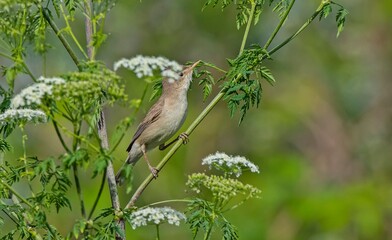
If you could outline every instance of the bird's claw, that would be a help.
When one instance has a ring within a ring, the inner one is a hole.
[[[151,166],[149,166],[149,169],[155,180],[158,176],[158,172],[160,171],[156,168]]]
[[[185,133],[182,133],[177,137],[182,140],[184,145],[188,143],[189,142],[189,138],[188,134],[184,132]]]

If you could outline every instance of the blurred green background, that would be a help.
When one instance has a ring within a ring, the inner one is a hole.
[[[158,180],[149,186],[138,203],[138,207],[153,202],[187,196],[184,184],[189,173],[206,170],[200,164],[202,158],[217,151],[244,156],[260,166],[261,174],[246,174],[240,179],[262,189],[262,199],[253,200],[228,214],[227,218],[238,227],[241,239],[269,239],[273,240],[308,239],[392,239],[392,81],[392,1],[338,1],[350,11],[344,32],[337,39],[334,15],[321,22],[316,21],[301,35],[273,56],[273,61],[266,62],[277,80],[273,87],[264,82],[263,99],[260,107],[250,111],[242,124],[238,127],[238,115],[231,120],[225,103],[221,102],[192,134],[188,145],[181,148],[161,173]],[[201,11],[204,1],[162,1],[119,1],[111,12],[105,26],[109,36],[97,57],[111,68],[116,59],[133,57],[137,54],[163,56],[181,63],[201,59],[227,69],[226,58],[235,58],[238,53],[244,29],[237,30],[235,24],[235,9],[231,8],[223,12],[218,8]],[[50,126],[29,126],[29,154],[44,157],[58,154],[63,151]],[[276,45],[296,30],[318,6],[319,1],[297,1],[288,20],[272,45]],[[254,43],[263,45],[278,21],[278,16],[267,7],[257,26],[251,28],[248,44]],[[62,72],[76,69],[54,36],[50,42],[56,47],[48,55],[48,75],[57,75]],[[191,123],[212,98],[203,103],[201,88],[194,83],[189,93],[189,113],[183,129]],[[58,216],[54,210],[51,217],[63,233],[69,231],[75,218],[80,218],[78,202],[74,198],[72,214],[63,209]],[[119,73],[125,80],[130,98],[139,98],[146,84],[123,69]],[[191,239],[191,232],[183,225],[178,228],[171,226],[161,227],[162,239]],[[91,180],[91,173],[84,175],[85,196],[88,204],[93,203],[101,179]],[[131,113],[124,108],[106,108],[109,132],[113,131],[116,122]],[[128,224],[128,235],[138,239],[154,239],[155,229],[152,225],[132,232]],[[136,124],[130,130],[116,154],[115,168],[119,168],[125,158],[125,149],[135,130]],[[143,161],[136,165],[134,182],[137,186],[148,173]],[[31,56],[28,63],[36,75],[41,75],[42,61]],[[155,150],[149,154],[155,164],[166,152]],[[98,207],[104,208],[111,205],[106,191]],[[152,103],[145,103],[137,116],[138,122]],[[17,157],[21,139],[15,133],[13,140]],[[121,188],[122,201],[124,205],[130,197]],[[32,82],[20,81],[16,83],[19,89]],[[174,208],[182,210],[185,205],[175,203]],[[80,23],[78,35],[82,37],[83,29]]]

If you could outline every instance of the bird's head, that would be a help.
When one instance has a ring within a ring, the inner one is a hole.
[[[166,77],[163,81],[163,90],[173,89],[174,90],[179,91],[183,90],[184,91],[188,91],[190,84],[192,80],[193,69],[200,63],[200,60],[196,62],[189,66],[184,66],[181,72],[179,73],[170,73],[169,71],[169,74],[173,74],[173,76],[166,76]]]

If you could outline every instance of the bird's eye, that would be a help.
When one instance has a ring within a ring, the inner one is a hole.
[[[178,75],[181,77],[185,74],[182,72]]]

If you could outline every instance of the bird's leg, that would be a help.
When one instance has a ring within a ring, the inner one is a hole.
[[[175,139],[169,143],[165,145],[164,143],[160,145],[159,146],[159,150],[163,150],[165,149],[180,139],[182,139],[184,145],[188,143],[189,142],[189,138],[188,134],[184,132],[185,133],[182,133]]]
[[[152,167],[148,159],[145,149],[145,145],[142,145],[141,149],[145,160],[146,160],[147,163],[150,171],[151,173],[155,179],[159,176],[158,175],[159,170],[154,167]]]

